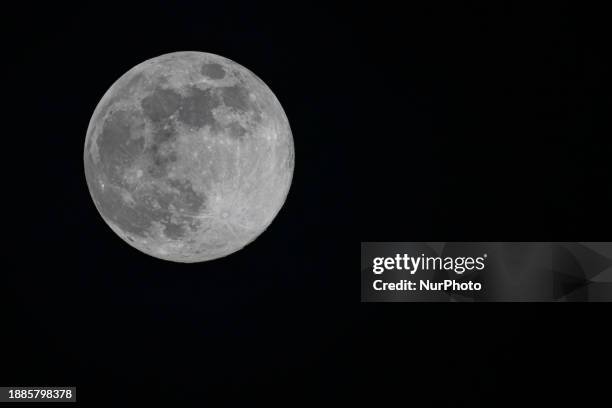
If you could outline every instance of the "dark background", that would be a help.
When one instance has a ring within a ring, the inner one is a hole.
[[[118,400],[163,402],[170,406],[231,406],[257,402],[290,406],[357,401],[379,406],[392,402],[407,406],[491,406],[567,402],[587,407],[604,389],[606,378],[598,370],[610,365],[609,343],[610,307],[593,304],[359,304],[359,241],[610,241],[612,196],[609,23],[604,11],[564,2],[517,7],[504,2],[458,2],[403,6],[389,4],[216,2],[126,2],[42,6],[25,2],[3,13],[3,88],[4,260],[1,274],[0,385],[77,385],[80,406],[115,406]],[[252,244],[230,257],[201,264],[181,265],[146,257],[117,238],[98,215],[86,187],[82,161],[85,134],[93,109],[109,86],[129,68],[153,56],[180,50],[199,50],[223,55],[251,69],[276,93],[289,118],[295,140],[296,168],[288,200],[272,226]]]

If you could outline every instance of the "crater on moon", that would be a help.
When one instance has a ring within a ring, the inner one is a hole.
[[[94,203],[105,221],[121,238],[140,251],[162,259],[181,262],[200,262],[225,256],[239,250],[263,232],[277,215],[285,200],[291,183],[294,165],[294,144],[288,120],[278,100],[269,88],[249,70],[226,58],[202,52],[177,52],[150,59],[132,68],[114,83],[99,102],[90,121],[85,141],[84,162],[87,183]]]

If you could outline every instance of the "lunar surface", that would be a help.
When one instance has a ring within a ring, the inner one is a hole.
[[[294,169],[294,144],[288,120],[278,100],[264,82],[247,69],[228,59],[212,54],[197,52],[177,52],[150,59],[134,67],[115,82],[102,98],[95,110],[88,127],[84,152],[84,165],[88,187],[99,213],[116,234],[138,250],[158,258],[180,262],[200,262],[225,256],[241,249],[264,231],[279,212],[288,194]]]

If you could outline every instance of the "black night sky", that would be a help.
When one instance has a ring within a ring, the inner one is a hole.
[[[75,385],[80,406],[116,406],[121,399],[137,407],[149,400],[170,406],[327,405],[347,406],[352,400],[377,406],[492,406],[563,401],[585,406],[605,384],[594,368],[610,365],[610,354],[604,348],[611,309],[605,305],[491,304],[359,304],[359,241],[612,241],[612,170],[609,22],[602,10],[565,2],[524,6],[502,2],[396,3],[310,2],[126,2],[119,3],[38,5],[24,2],[3,12],[4,96],[4,251],[0,285],[1,385]],[[274,91],[288,116],[295,141],[296,167],[287,202],[269,229],[250,245],[230,257],[199,264],[172,264],[142,254],[120,240],[100,218],[87,189],[83,168],[83,147],[89,119],[101,97],[115,80],[134,65],[163,53],[193,49],[223,55],[251,69]]]

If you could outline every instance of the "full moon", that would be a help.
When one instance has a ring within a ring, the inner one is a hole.
[[[114,232],[133,247],[154,257],[177,262],[202,262],[232,254],[257,238],[270,224],[283,206],[291,184],[294,166],[294,143],[288,120],[277,98],[264,82],[246,68],[224,57],[204,52],[176,52],[149,59],[132,68],[117,80],[104,95],[94,111],[87,130],[84,152],[84,168],[89,191],[99,213]]]

